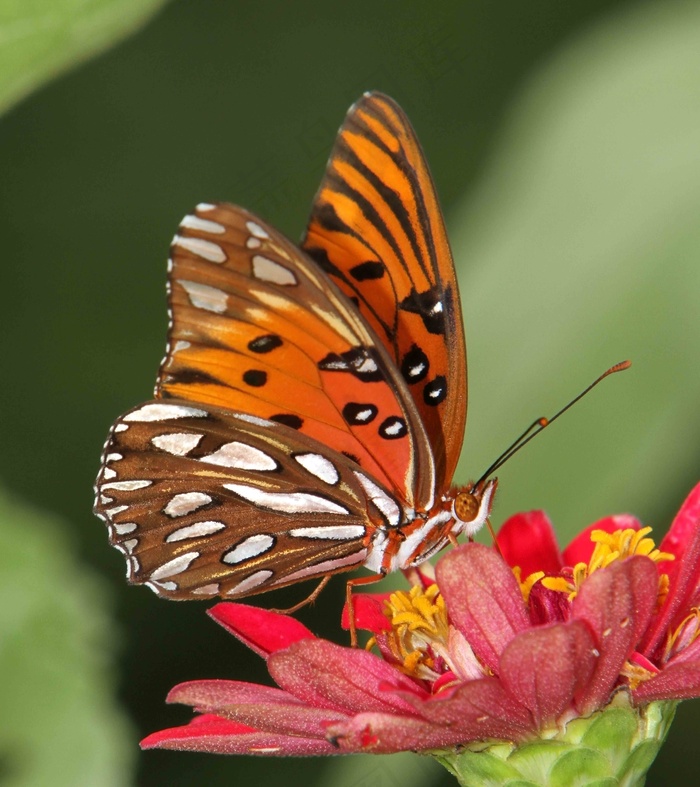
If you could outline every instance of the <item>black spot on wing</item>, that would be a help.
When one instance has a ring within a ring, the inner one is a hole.
[[[406,352],[401,363],[401,371],[404,378],[410,385],[421,381],[427,376],[429,369],[429,359],[423,350],[415,344]]]
[[[267,374],[265,371],[256,369],[249,369],[243,373],[243,381],[248,385],[252,387],[261,387],[265,385],[267,381]]]
[[[349,272],[356,281],[376,280],[382,278],[386,271],[385,265],[381,262],[375,261],[366,261],[351,268]]]
[[[253,352],[261,354],[268,353],[282,345],[282,340],[277,334],[270,334],[260,336],[252,340],[248,344],[248,349]]]
[[[445,377],[441,375],[434,377],[434,379],[426,384],[423,390],[423,397],[426,404],[436,406],[443,402],[447,395],[447,382]]]
[[[451,307],[451,301],[448,297],[448,293],[437,286],[420,293],[414,289],[400,304],[400,308],[405,311],[417,314],[421,317],[426,329],[432,334],[445,335],[445,310]]]
[[[374,404],[368,403],[361,403],[349,402],[343,408],[342,413],[346,422],[351,425],[363,425],[371,423],[378,414],[378,409]]]
[[[300,429],[303,424],[303,419],[297,415],[281,413],[270,417],[269,420],[279,423],[294,429]]]
[[[375,358],[373,351],[367,348],[357,347],[340,354],[336,353],[330,353],[318,363],[319,369],[323,371],[331,371],[350,372],[362,381],[369,382],[383,381],[384,376]]]
[[[405,420],[403,418],[396,416],[390,416],[383,421],[378,430],[380,436],[385,439],[389,440],[398,439],[406,436],[408,432]]]

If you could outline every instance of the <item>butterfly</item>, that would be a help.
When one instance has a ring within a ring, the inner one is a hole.
[[[400,107],[386,95],[366,93],[350,110],[338,134],[301,246],[296,246],[254,214],[230,204],[200,204],[182,222],[172,244],[168,271],[169,333],[153,399],[134,408],[116,420],[106,443],[96,484],[95,513],[107,523],[111,543],[126,556],[128,579],[170,599],[238,598],[364,566],[378,576],[420,564],[463,533],[472,534],[489,518],[496,480],[451,487],[463,440],[467,402],[466,356],[457,279],[436,192],[415,132]]]

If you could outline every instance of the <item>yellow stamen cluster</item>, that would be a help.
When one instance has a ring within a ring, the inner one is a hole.
[[[567,593],[570,601],[574,599],[583,583],[593,572],[614,562],[635,555],[643,555],[657,563],[675,559],[672,554],[662,552],[656,548],[653,539],[645,537],[651,532],[650,526],[639,530],[623,529],[611,533],[601,530],[594,530],[591,534],[591,539],[595,544],[595,548],[588,564],[582,562],[573,567],[571,578],[547,577],[542,580],[543,585],[552,590]],[[660,576],[658,604],[662,602],[668,591],[668,576],[664,574]]]
[[[521,593],[526,604],[529,600],[530,592],[535,583],[545,576],[544,572],[541,571],[530,574],[523,581],[521,568],[519,566],[515,566],[512,570],[520,586]]]
[[[446,655],[449,632],[449,628],[444,600],[440,594],[437,585],[433,584],[424,590],[421,586],[414,586],[409,592],[399,591],[393,593],[385,604],[384,613],[391,622],[392,629],[386,641],[393,655],[401,665],[402,671],[411,676],[434,681],[440,675],[436,670],[436,655]]]

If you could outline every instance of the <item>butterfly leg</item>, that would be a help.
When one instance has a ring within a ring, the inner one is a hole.
[[[282,614],[291,614],[308,605],[314,603],[316,599],[331,579],[332,575],[330,574],[324,576],[316,588],[304,599],[300,602],[287,609],[273,609],[272,611]]]
[[[358,648],[357,632],[352,592],[353,587],[356,586],[371,584],[383,580],[386,575],[386,571],[382,570],[373,576],[358,577],[348,580],[346,584],[346,607],[348,611],[349,626],[351,639],[351,647]]]

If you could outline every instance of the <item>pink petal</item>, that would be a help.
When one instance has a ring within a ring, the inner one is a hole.
[[[385,601],[389,599],[391,593],[365,593],[352,596],[356,628],[374,633],[391,630],[391,625],[388,619],[383,613]],[[350,630],[350,619],[347,603],[342,610],[341,626],[346,630]]]
[[[325,727],[328,722],[345,720],[347,715],[335,711],[310,707],[286,692],[271,687],[235,681],[211,680],[201,680],[177,685],[168,696],[168,701],[191,705],[200,713],[214,713],[229,720],[248,725],[251,729],[272,733],[305,737],[325,738]]]
[[[463,633],[477,656],[490,668],[496,672],[502,651],[515,635],[529,627],[526,609],[518,583],[509,567],[492,549],[480,544],[470,543],[457,548],[440,560],[436,569],[438,584],[444,597],[451,623]]]
[[[462,731],[438,725],[412,717],[400,716],[383,713],[364,713],[354,716],[349,722],[330,725],[327,731],[330,740],[337,743],[341,753],[361,753],[388,754],[403,751],[414,751],[455,746],[466,741]]]
[[[199,709],[208,710],[215,708],[237,703],[256,702],[287,702],[303,705],[302,701],[286,692],[278,688],[245,682],[216,679],[212,680],[198,680],[181,683],[174,687],[169,693],[166,701],[170,703],[177,703],[189,705]]]
[[[661,673],[645,682],[632,692],[635,703],[642,704],[658,700],[675,699],[688,699],[700,696],[700,661],[694,661],[670,665],[664,668]]]
[[[636,648],[636,644],[647,627],[656,603],[658,576],[654,563],[645,556],[633,556],[596,571],[584,582],[572,605],[572,617],[586,622],[590,627],[600,656],[588,686],[581,692],[576,702],[583,716],[606,704],[624,663]]]
[[[469,681],[458,686],[453,690],[446,689],[440,694],[423,701],[416,698],[411,699],[412,704],[425,720],[455,732],[456,738],[464,741],[491,738],[510,740],[523,738],[535,730],[535,726],[531,713],[518,700],[508,693],[500,681],[492,676],[477,680]]]
[[[208,611],[208,615],[260,656],[266,658],[271,654],[305,638],[314,638],[313,633],[297,620],[287,615],[248,605],[230,602],[221,602]]]
[[[700,483],[689,494],[675,518],[668,532],[662,541],[659,547],[661,551],[673,553],[677,558],[682,557],[689,544],[694,537],[700,525]]]
[[[413,681],[375,655],[362,650],[343,647],[324,640],[302,640],[287,649],[272,655],[268,661],[268,667],[271,675],[280,686],[309,705],[344,712],[360,712],[365,711],[413,713],[412,705],[395,692],[400,691],[415,694],[425,694]]]
[[[511,567],[520,566],[522,578],[538,571],[549,573],[558,573],[562,566],[562,558],[551,522],[543,511],[535,511],[516,514],[503,523],[497,536],[497,542],[504,559]]]
[[[582,620],[568,623],[546,626],[521,633],[508,644],[501,658],[500,675],[502,684],[521,704],[530,709],[538,729],[550,724],[572,705],[573,697],[582,691],[589,681],[597,661],[594,654],[595,644],[587,625]]]
[[[245,725],[231,722],[214,715],[208,714],[196,718],[188,725],[167,729],[151,734],[141,741],[141,748],[146,749],[156,748],[226,754],[243,754],[265,756],[303,756],[337,754],[338,749],[324,739],[313,739],[269,734],[255,731]]]
[[[533,625],[538,625],[565,621],[570,618],[571,608],[571,603],[565,593],[546,588],[540,580],[534,584],[530,591],[529,598],[529,605],[530,620]]]
[[[618,530],[627,529],[640,530],[642,525],[636,517],[628,514],[620,514],[606,517],[594,523],[578,534],[566,548],[563,554],[563,565],[572,567],[581,562],[588,563],[592,555],[595,545],[591,540],[591,535],[594,530],[602,530],[608,533],[612,533]]]
[[[676,555],[676,561],[661,563],[661,570],[668,573],[671,581],[669,593],[659,615],[645,638],[641,650],[646,654],[652,656],[662,643],[668,629],[673,629],[687,613],[692,605],[700,579],[700,483],[692,491],[682,506],[665,538],[661,541],[660,550],[671,552]]]

